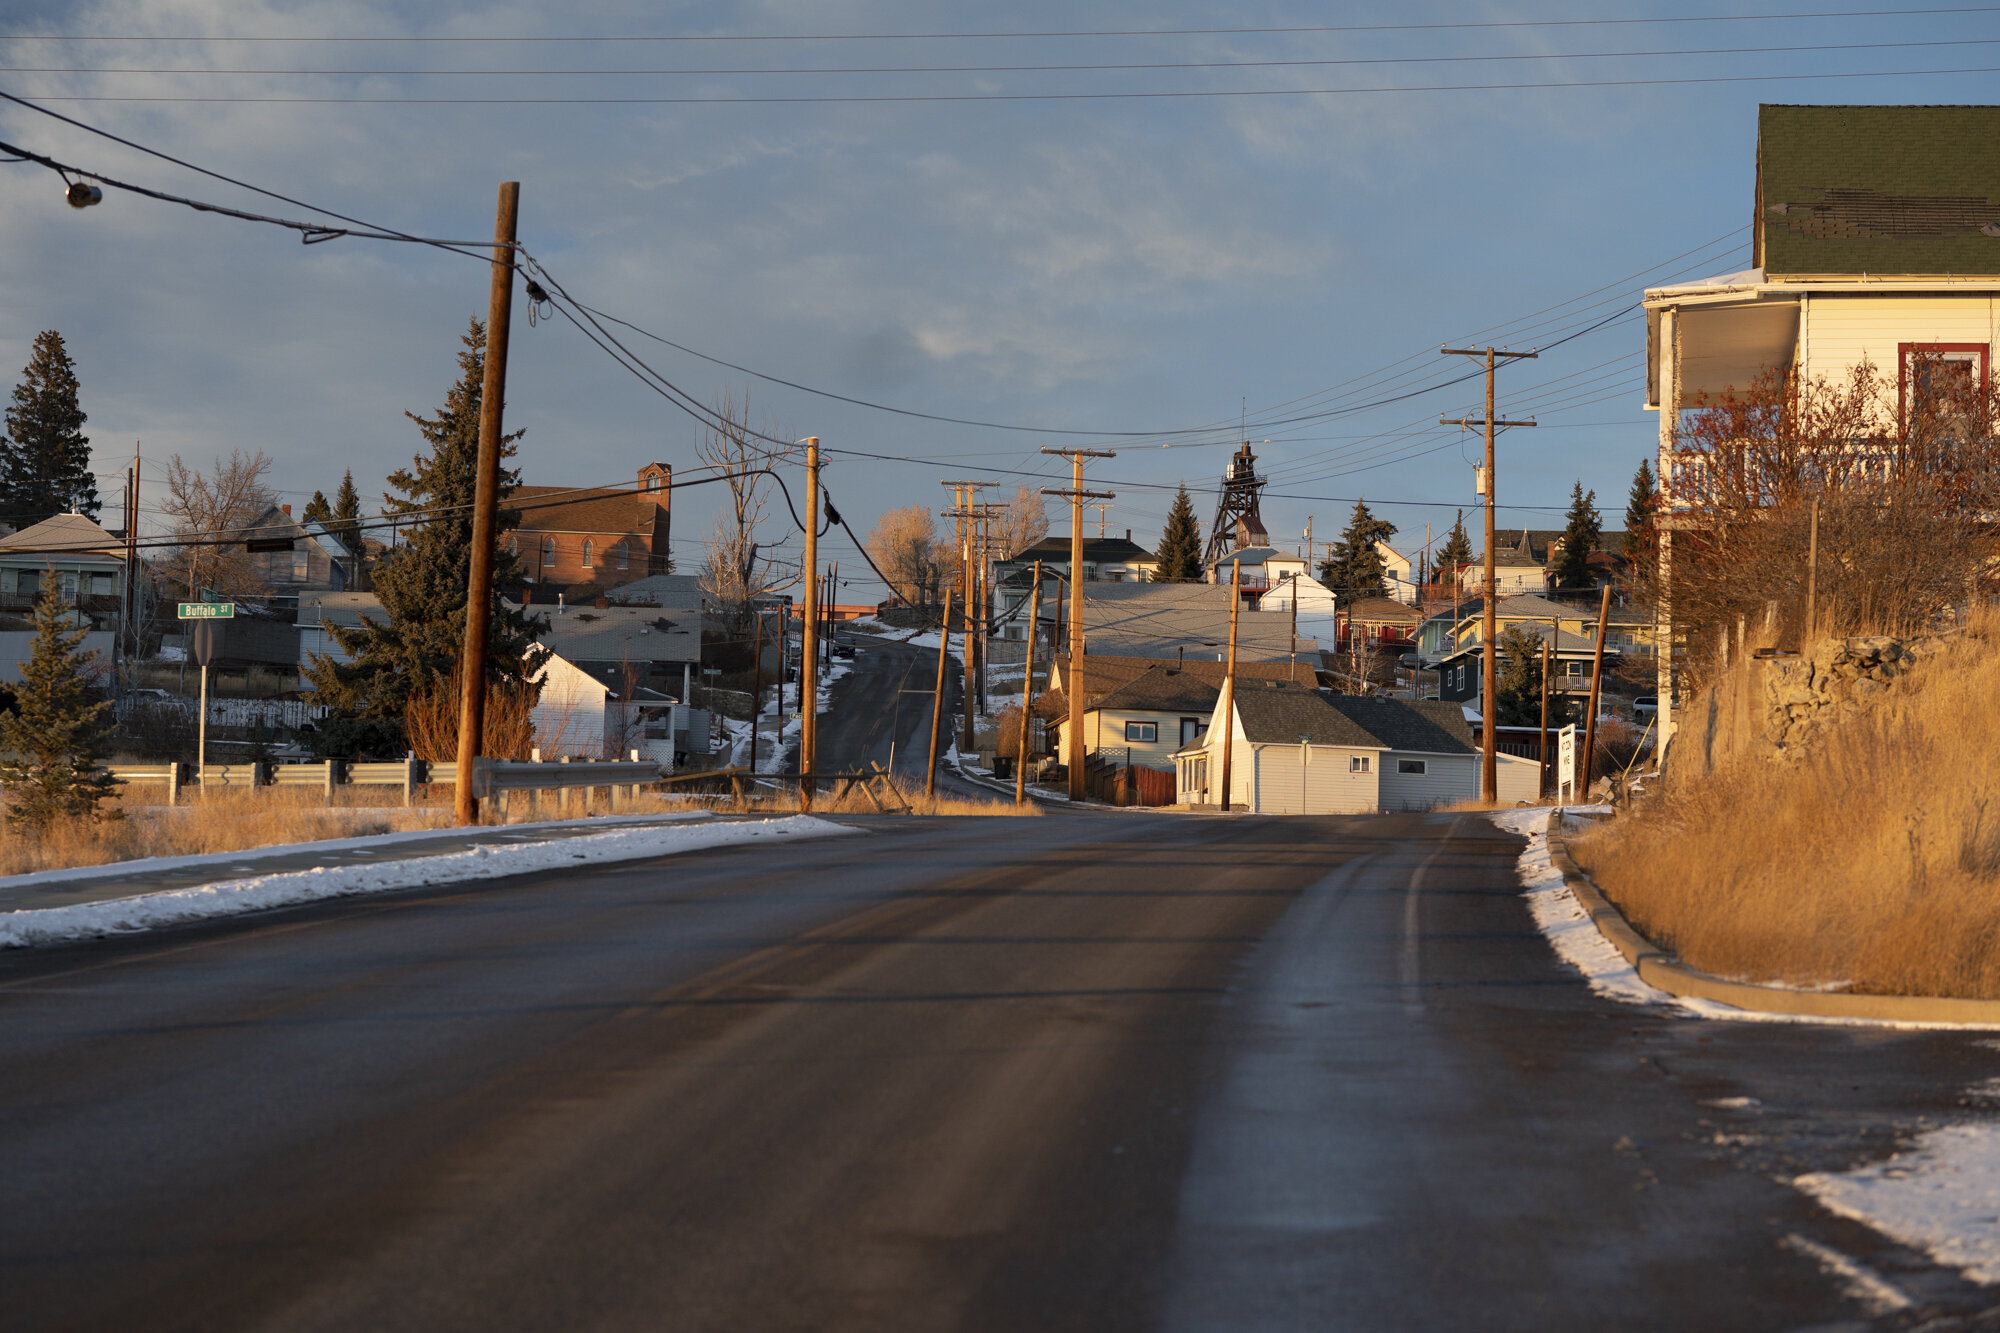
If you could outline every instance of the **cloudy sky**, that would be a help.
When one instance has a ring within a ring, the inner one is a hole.
[[[901,416],[782,386],[630,334],[630,347],[697,401],[749,393],[755,422],[778,438],[818,434],[830,451],[827,484],[857,529],[891,506],[944,503],[947,476],[1050,484],[1044,445],[1097,441],[1120,453],[1092,467],[1092,486],[1118,492],[1106,528],[1154,541],[1176,483],[1186,483],[1204,520],[1242,419],[1273,479],[1264,510],[1279,543],[1337,532],[1358,496],[1396,522],[1413,550],[1471,500],[1474,440],[1435,422],[1480,408],[1471,366],[1436,355],[1441,342],[1558,347],[1501,375],[1501,411],[1543,422],[1502,442],[1502,522],[1555,527],[1573,480],[1597,491],[1612,527],[1657,427],[1640,405],[1644,326],[1631,308],[1645,283],[1746,268],[1759,102],[1991,102],[2000,72],[2000,7],[1801,16],[1826,5],[1387,4],[767,3],[510,5],[27,0],[0,18],[0,89],[174,157],[325,209],[432,238],[490,238],[496,182],[522,182],[521,241],[576,299],[671,341],[764,375],[916,413],[1056,431],[1049,435]],[[59,328],[76,358],[109,513],[135,440],[152,462],[263,448],[295,504],[351,470],[370,500],[420,443],[403,411],[433,411],[453,376],[458,335],[487,301],[484,263],[434,248],[348,238],[302,247],[297,234],[111,191],[102,207],[73,212],[43,166],[0,166],[0,378],[13,381],[38,330]],[[559,319],[530,326],[517,302],[507,413],[531,484],[614,484],[655,458],[689,469],[698,423]],[[322,216],[206,177],[19,106],[4,107],[0,139],[132,183],[287,219]],[[676,500],[677,559],[692,570],[713,502],[698,488]]]

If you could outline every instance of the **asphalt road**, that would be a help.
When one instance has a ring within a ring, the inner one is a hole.
[[[1969,1035],[1678,1020],[1597,998],[1556,962],[1530,923],[1510,871],[1519,844],[1475,816],[1280,819],[1065,813],[1029,820],[861,820],[865,834],[315,906],[170,932],[0,957],[0,1324],[11,1330],[1762,1329],[1909,1327],[1933,1310],[1979,1308],[1981,1292],[1816,1207],[1776,1177],[1878,1157],[1924,1122],[1963,1115],[1963,1088],[2000,1072],[2000,1056]],[[1794,1237],[1871,1263],[1919,1307],[1876,1324]]]
[[[877,762],[906,779],[921,780],[927,763],[933,688],[936,680],[936,648],[920,649],[896,638],[836,630],[837,642],[855,646],[851,672],[833,685],[830,708],[820,719],[818,769],[827,772],[853,772]],[[953,658],[948,671],[941,753],[951,745],[955,717],[962,695],[962,672]],[[940,764],[940,781],[948,781],[948,770]]]

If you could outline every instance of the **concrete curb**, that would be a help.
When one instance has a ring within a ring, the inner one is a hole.
[[[1643,981],[1673,996],[1708,1000],[1748,1011],[1809,1017],[1865,1020],[1917,1024],[1971,1024],[2000,1027],[2000,1000],[1798,991],[1724,979],[1687,967],[1640,935],[1577,865],[1568,850],[1568,833],[1562,826],[1562,809],[1552,810],[1547,834],[1552,863],[1563,873],[1567,886],[1604,937],[1625,957]]]

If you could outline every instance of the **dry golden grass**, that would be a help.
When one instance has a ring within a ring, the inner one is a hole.
[[[1987,612],[1960,638],[1859,716],[1834,729],[1801,761],[1774,761],[1750,751],[1720,760],[1712,778],[1680,781],[1651,805],[1578,841],[1577,858],[1639,930],[1697,968],[1727,976],[1796,985],[1842,984],[1861,992],[2000,998],[2000,808],[1989,777],[2000,739],[1999,614]],[[1689,744],[1668,766],[1698,762],[1691,728],[1675,742]]]
[[[72,822],[57,824],[34,836],[10,827],[0,841],[0,875],[89,866],[147,857],[236,851],[282,844],[449,825],[449,804],[388,809],[385,789],[337,794],[342,803],[328,807],[321,793],[303,789],[270,789],[186,796],[178,808],[161,804],[156,793],[129,788],[120,800],[106,803],[105,811],[120,810],[126,817],[97,823]]]

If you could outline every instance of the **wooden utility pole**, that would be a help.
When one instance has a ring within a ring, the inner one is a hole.
[[[1597,626],[1593,668],[1588,699],[1588,709],[1581,775],[1581,788],[1587,795],[1592,780],[1594,759],[1594,746],[1600,700],[1602,674],[1608,625],[1608,613],[1612,589],[1607,583],[1603,588]]]
[[[499,188],[485,339],[477,469],[473,510],[465,630],[458,674],[461,700],[455,793],[455,818],[460,825],[478,823],[479,814],[473,781],[483,742],[487,656],[491,629],[500,461],[520,183],[504,181]]]
[[[1540,711],[1540,730],[1537,756],[1539,763],[1538,797],[1547,796],[1549,781],[1548,745],[1549,737],[1551,639],[1543,639]],[[1559,627],[1553,633],[1559,634]]]
[[[1441,348],[1441,354],[1483,357],[1485,370],[1485,413],[1483,419],[1440,418],[1440,424],[1485,428],[1484,599],[1481,706],[1482,726],[1482,799],[1489,804],[1497,802],[1497,589],[1495,513],[1495,441],[1497,429],[1538,424],[1534,420],[1502,421],[1495,418],[1495,371],[1498,358],[1535,359],[1539,353],[1499,351],[1490,346],[1482,350]]]
[[[952,590],[946,589],[940,630],[941,636],[937,664],[926,776],[925,793],[927,797],[934,794],[944,696],[945,672],[950,632]]]
[[[1819,509],[1819,500],[1816,495],[1811,503],[1809,526],[1809,549],[1805,623],[1801,631],[1800,648],[1802,652],[1809,650],[1814,632],[1816,608],[1817,536]]]
[[[1230,629],[1224,681],[1218,714],[1223,731],[1222,744],[1220,809],[1224,812],[1230,811],[1233,743],[1234,684],[1237,660],[1237,635],[1240,600],[1239,591],[1241,560],[1232,560]]]
[[[761,647],[764,610],[752,600],[753,626],[753,680],[749,758],[749,766],[753,778],[757,772],[757,741],[761,711]],[[780,682],[780,698],[783,692],[781,671]]]
[[[979,600],[973,550],[981,508],[973,502],[976,492],[997,485],[991,481],[947,480],[940,483],[954,491],[954,505],[944,515],[955,519],[960,564],[958,586],[964,633],[962,644],[963,685],[961,751],[970,752],[976,744],[975,709],[983,709],[984,698],[981,683],[983,658],[972,628]]]
[[[1034,564],[1030,619],[1028,628],[1026,662],[1019,728],[1016,776],[1016,806],[1025,805],[1025,772],[1029,751],[1029,740],[1031,732],[1036,637],[1038,632],[1039,602],[1041,578],[1041,563],[1038,559]]]
[[[1043,447],[1041,453],[1066,457],[1071,461],[1073,470],[1072,488],[1066,490],[1043,488],[1041,493],[1069,499],[1071,511],[1069,674],[1065,684],[1069,717],[1064,730],[1069,794],[1073,801],[1085,799],[1083,735],[1084,694],[1083,563],[1082,504],[1089,499],[1115,499],[1115,493],[1085,492],[1082,488],[1083,459],[1115,457],[1115,452]]]
[[[802,626],[800,701],[802,720],[800,764],[800,809],[809,812],[814,788],[813,778],[816,753],[817,622],[820,613],[818,592],[817,555],[817,528],[819,509],[819,437],[807,437],[806,505],[802,584],[807,597]]]

